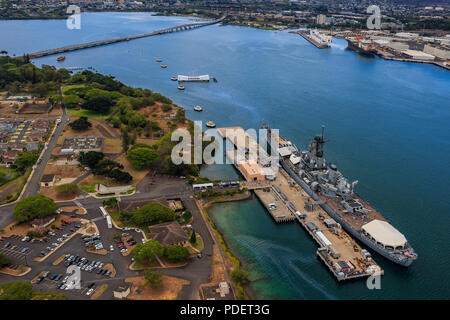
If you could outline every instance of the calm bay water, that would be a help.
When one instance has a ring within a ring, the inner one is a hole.
[[[419,260],[408,269],[400,268],[379,256],[374,256],[385,270],[380,291],[366,290],[364,280],[338,284],[316,256],[316,246],[298,224],[276,225],[256,199],[243,202],[216,205],[211,212],[235,252],[243,260],[252,278],[251,290],[256,298],[310,299],[390,299],[449,298],[450,280],[449,276],[450,254],[448,231],[450,226],[450,72],[434,66],[396,62],[362,57],[346,49],[345,40],[335,39],[332,49],[318,50],[296,34],[216,25],[195,30],[142,39],[98,48],[68,53],[64,62],[57,63],[54,56],[34,60],[37,65],[96,67],[99,72],[113,75],[126,84],[161,92],[188,110],[187,116],[194,120],[213,120],[219,126],[241,126],[245,128],[258,128],[263,121],[280,130],[281,135],[304,148],[308,139],[318,133],[322,124],[326,126],[325,134],[331,140],[325,147],[326,158],[335,162],[349,180],[359,180],[358,192],[384,214],[408,239],[419,254]],[[18,54],[96,40],[143,33],[187,22],[188,18],[154,17],[146,13],[83,13],[81,30],[66,30],[64,20],[26,21],[0,21],[0,49]],[[209,74],[218,79],[218,83],[185,85],[186,91],[179,91],[169,77],[178,74]],[[202,169],[202,174],[215,179],[232,178],[238,176],[231,166],[213,166]],[[162,69],[154,60],[161,57],[169,67]],[[203,113],[194,113],[192,107],[198,104],[204,108]]]

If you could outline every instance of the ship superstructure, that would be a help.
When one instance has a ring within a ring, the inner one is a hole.
[[[321,134],[314,137],[309,143],[308,150],[300,150],[291,142],[279,137],[279,149],[280,163],[287,172],[311,197],[314,202],[319,205],[351,234],[366,245],[390,260],[404,266],[409,266],[416,259],[417,255],[406,239],[404,235],[395,228],[374,208],[355,192],[355,187],[358,181],[349,182],[338,169],[335,164],[327,161],[324,156],[323,146],[327,141],[324,137],[324,127]],[[276,138],[268,126],[262,126],[268,130],[268,141]]]
[[[310,30],[310,32],[309,36],[310,36],[312,40],[316,41],[319,45],[327,47],[330,47],[332,42],[332,37],[324,34],[315,29],[314,30]]]

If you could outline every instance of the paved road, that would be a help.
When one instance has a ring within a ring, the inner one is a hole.
[[[35,169],[33,171],[32,176],[22,196],[22,198],[37,194],[40,188],[40,180],[44,171],[45,167],[51,156],[53,150],[56,146],[58,139],[62,133],[64,127],[67,123],[69,119],[69,116],[67,116],[65,106],[63,109],[63,114],[61,118],[61,123],[57,125],[56,129],[54,133],[51,137],[41,158],[41,163],[36,165]]]
[[[22,139],[25,134],[27,129],[29,126],[31,122],[32,121],[28,120],[23,128],[15,142],[16,143],[20,143]]]

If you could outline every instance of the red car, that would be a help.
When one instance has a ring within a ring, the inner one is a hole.
[[[70,229],[71,232],[75,232],[75,230],[74,229]]]
[[[57,226],[55,228],[58,230],[62,230],[62,228]]]
[[[122,243],[124,243],[120,240],[116,240],[115,243],[119,244]]]
[[[117,246],[119,247],[118,248],[120,249],[126,247],[122,244]]]

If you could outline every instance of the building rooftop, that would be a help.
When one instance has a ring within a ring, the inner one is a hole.
[[[188,240],[188,236],[177,221],[171,221],[173,222],[168,222],[148,227],[150,234],[150,238],[159,242],[163,244],[170,245],[174,244],[181,243]]]
[[[54,174],[46,174],[42,176],[41,182],[47,183],[45,182],[52,182],[55,176]]]

